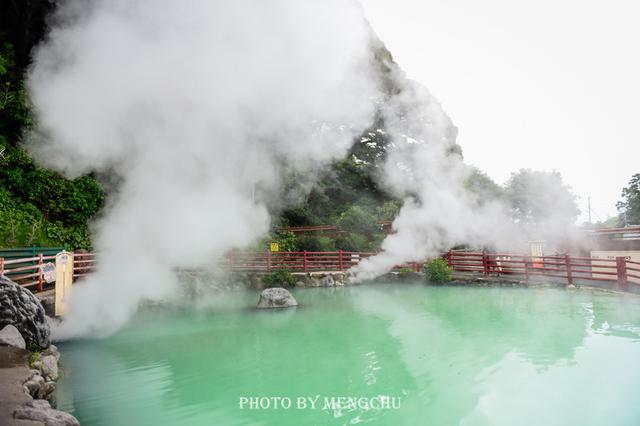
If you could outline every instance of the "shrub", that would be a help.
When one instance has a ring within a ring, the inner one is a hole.
[[[263,276],[262,280],[267,288],[278,287],[294,287],[297,280],[296,277],[291,274],[287,269],[280,269],[278,270]]]
[[[440,284],[445,283],[451,281],[451,269],[445,260],[441,258],[436,258],[429,260],[424,264],[424,268],[426,279],[430,282]]]

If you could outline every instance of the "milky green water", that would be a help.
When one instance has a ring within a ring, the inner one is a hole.
[[[346,425],[363,423],[397,425],[640,425],[640,299],[634,296],[551,289],[461,288],[389,284],[338,289],[306,289],[293,292],[302,306],[286,311],[257,311],[249,308],[257,303],[258,293],[236,293],[217,298],[194,312],[151,312],[137,318],[128,328],[105,340],[80,341],[61,345],[64,374],[56,394],[59,408],[70,411],[85,425]],[[269,408],[242,406],[243,397],[271,397]],[[315,407],[297,405],[298,398],[319,396]],[[366,404],[379,395],[397,398],[383,403]],[[273,406],[277,396],[284,406],[290,400],[290,408]]]

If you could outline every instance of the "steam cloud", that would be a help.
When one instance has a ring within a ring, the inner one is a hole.
[[[77,0],[61,3],[49,37],[37,50],[27,86],[37,113],[38,137],[33,137],[29,147],[40,161],[72,177],[93,171],[102,172],[119,181],[95,227],[94,249],[100,253],[98,272],[74,290],[71,310],[56,335],[60,338],[89,334],[108,334],[123,325],[144,299],[163,299],[176,289],[175,267],[209,267],[229,249],[247,246],[266,233],[270,220],[265,204],[253,197],[254,185],[279,200],[292,198],[282,187],[282,166],[309,176],[326,162],[345,156],[356,136],[369,126],[376,114],[383,119],[390,140],[381,178],[388,189],[406,199],[380,254],[363,261],[352,271],[356,280],[373,278],[404,262],[425,260],[458,243],[495,244],[507,248],[516,234],[507,208],[499,202],[480,201],[464,186],[471,170],[456,151],[456,129],[435,99],[421,86],[405,78],[395,64],[386,64],[389,73],[381,78],[380,65],[372,59],[376,41],[357,3],[340,0],[278,0],[267,2],[256,0],[181,1],[165,0],[98,0],[88,3]],[[392,91],[383,81],[391,80]]]
[[[456,129],[439,104],[424,87],[404,77],[397,68],[392,67],[391,77],[398,89],[382,104],[381,113],[392,142],[388,150],[383,172],[383,181],[393,193],[406,196],[402,208],[392,224],[393,232],[382,242],[382,252],[376,256],[363,260],[351,271],[356,281],[374,278],[401,264],[410,261],[422,261],[426,258],[436,256],[454,245],[464,243],[482,245],[492,243],[504,248],[512,245],[518,237],[505,204],[496,200],[479,200],[465,185],[472,169],[465,164],[455,144]]]
[[[137,308],[140,300],[166,298],[175,288],[174,267],[208,267],[229,249],[249,245],[268,230],[269,218],[265,206],[251,198],[254,184],[273,194],[282,194],[280,165],[284,163],[300,172],[310,171],[333,159],[344,156],[356,134],[370,123],[376,87],[370,73],[369,29],[357,4],[340,0],[296,1],[220,0],[216,1],[130,0],[95,0],[62,2],[47,40],[38,48],[28,82],[30,96],[36,110],[39,136],[29,146],[39,161],[72,177],[92,171],[106,172],[119,180],[118,192],[111,195],[103,216],[95,225],[95,250],[99,252],[99,272],[75,289],[71,309],[57,333],[60,339],[76,335],[109,333],[120,327]]]

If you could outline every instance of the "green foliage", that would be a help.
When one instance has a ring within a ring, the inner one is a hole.
[[[623,200],[616,204],[617,209],[620,213],[619,225],[623,226],[626,225],[640,225],[640,173],[638,173],[633,175],[627,187],[623,188],[622,195]]]
[[[483,204],[488,201],[493,200],[502,199],[505,195],[505,191],[501,186],[496,183],[486,174],[476,167],[472,167],[469,175],[465,183],[465,187],[476,196],[479,204]]]
[[[424,269],[427,281],[437,284],[441,284],[446,283],[451,281],[451,276],[452,272],[450,268],[445,260],[441,258],[435,258],[427,261],[424,265]]]
[[[277,287],[281,287],[286,288],[295,286],[297,279],[286,269],[279,269],[271,273],[264,275],[262,278],[263,283],[265,284],[267,288]]]
[[[336,251],[335,241],[333,238],[320,236],[321,237],[311,236],[298,236],[296,243],[296,251],[326,252],[327,251]]]
[[[414,271],[410,268],[406,267],[403,268],[402,267],[398,273],[398,276],[403,279],[408,277],[413,274]]]
[[[36,165],[26,152],[18,146],[22,134],[30,128],[32,122],[23,82],[24,69],[17,66],[13,46],[5,42],[0,48],[0,149],[3,153],[0,163],[0,246],[65,245],[71,248],[89,248],[91,244],[87,225],[104,203],[104,194],[98,182],[92,176],[83,176],[70,181],[59,174]]]
[[[549,172],[535,171],[528,169],[522,169],[518,172],[512,174],[505,188],[507,198],[511,205],[514,220],[519,223],[537,225],[558,226],[573,224],[579,212],[576,204],[575,195],[571,192],[570,188],[563,183],[561,175],[557,172]]]
[[[352,205],[344,212],[341,215],[336,224],[343,230],[352,233],[358,233],[370,237],[379,229],[379,225],[377,224],[375,216],[360,206],[356,205]]]
[[[339,250],[348,251],[357,251],[364,252],[373,251],[377,249],[377,248],[373,246],[372,242],[367,236],[355,233],[348,234],[339,236],[336,240],[336,246]]]
[[[378,220],[392,220],[396,217],[399,212],[401,205],[399,201],[395,200],[391,200],[386,202],[380,206],[376,208],[376,216]]]

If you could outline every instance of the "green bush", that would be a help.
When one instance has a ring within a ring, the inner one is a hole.
[[[301,236],[297,238],[297,244],[296,242],[297,251],[323,252],[332,251],[336,251],[335,242],[332,238],[326,237]]]
[[[435,258],[427,261],[424,265],[424,270],[426,277],[427,281],[438,284],[446,283],[451,281],[451,275],[452,271],[445,260],[441,258]]]
[[[295,286],[297,279],[286,269],[280,269],[274,272],[264,275],[262,279],[267,288],[278,287],[282,287],[286,288]]]

